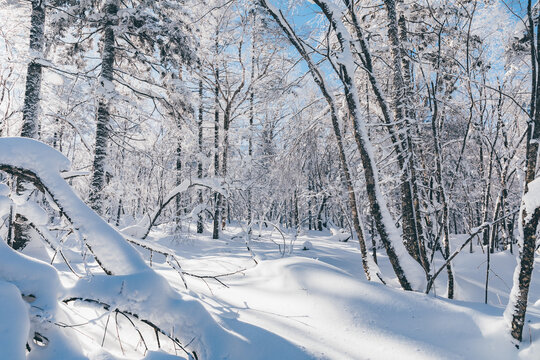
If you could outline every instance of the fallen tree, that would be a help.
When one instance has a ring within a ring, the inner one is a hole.
[[[156,333],[159,345],[159,334],[173,341],[183,351],[188,359],[218,358],[227,357],[238,358],[250,353],[244,341],[221,326],[196,299],[196,295],[190,292],[179,293],[173,289],[165,279],[148,266],[138,251],[115,229],[109,225],[80,199],[62,177],[62,172],[69,170],[70,163],[63,155],[47,145],[35,140],[23,138],[0,138],[0,170],[28,181],[44,194],[71,226],[73,232],[77,233],[84,245],[92,254],[102,272],[80,278],[72,288],[66,288],[60,283],[57,270],[49,264],[14,251],[4,241],[0,241],[0,281],[14,285],[24,299],[32,305],[27,319],[17,319],[24,325],[19,327],[19,338],[24,340],[12,342],[14,354],[29,352],[42,352],[45,358],[85,358],[79,344],[67,333],[70,327],[59,308],[60,305],[78,302],[97,305],[126,317],[131,321],[139,321],[151,327]],[[2,204],[8,198],[2,194]],[[2,206],[3,211],[10,207]]]

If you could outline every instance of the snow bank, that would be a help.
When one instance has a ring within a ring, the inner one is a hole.
[[[25,344],[27,340],[29,329],[28,312],[26,304],[22,300],[21,294],[17,287],[7,282],[0,280],[0,345],[3,358],[7,359],[18,360],[25,359]]]
[[[59,319],[58,306],[58,297],[62,295],[63,290],[56,271],[52,266],[19,253],[8,247],[4,241],[0,238],[0,279],[13,285],[18,289],[18,302],[9,297],[5,299],[1,297],[2,301],[8,301],[13,309],[13,319],[17,320],[7,325],[16,329],[22,325],[26,329],[21,350],[25,349],[24,343],[28,343],[31,349],[28,359],[82,359],[78,343],[66,335],[63,329],[54,324]],[[36,344],[32,340],[36,332],[47,339],[48,345],[43,347]],[[8,338],[0,338],[0,349],[11,348],[16,343],[18,347],[21,341],[7,342]],[[21,295],[25,296],[30,305],[28,312],[18,310],[18,304],[21,300]],[[27,325],[30,314],[30,332]]]
[[[412,292],[406,292],[386,286],[362,280],[343,270],[320,261],[299,257],[290,257],[281,259],[263,261],[255,268],[246,272],[246,276],[227,281],[230,288],[223,289],[216,293],[220,306],[226,303],[228,308],[235,309],[236,317],[241,321],[256,325],[282,337],[282,345],[277,358],[296,359],[437,359],[518,359],[518,352],[506,338],[504,322],[501,316],[502,309],[472,303],[454,302]],[[285,349],[289,341],[305,351],[303,355]],[[259,339],[249,333],[242,333],[258,346]],[[271,355],[261,351],[260,359],[272,359]],[[235,330],[238,325],[232,319],[227,324]]]

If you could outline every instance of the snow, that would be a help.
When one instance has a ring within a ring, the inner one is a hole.
[[[62,328],[52,325],[58,320],[62,320],[58,313],[57,298],[62,288],[56,270],[48,264],[19,253],[8,247],[4,241],[0,239],[0,283],[6,282],[16,286],[19,300],[21,295],[26,296],[30,303],[30,307],[23,312],[18,309],[17,301],[11,301],[10,294],[6,294],[6,298],[0,298],[3,302],[9,300],[5,308],[13,308],[13,315],[18,315],[16,323],[8,323],[16,329],[20,326],[26,329],[23,339],[25,344],[27,341],[32,349],[29,359],[80,359],[78,342],[67,337]],[[49,346],[43,347],[35,345],[31,339],[35,331],[49,339]],[[32,317],[31,326],[32,331],[28,332],[28,325],[24,325],[28,320],[27,310]],[[12,343],[5,343],[2,349],[10,347]],[[2,342],[7,339],[2,338]]]
[[[81,278],[72,289],[66,289],[68,297],[90,298],[136,314],[168,331],[176,326],[181,329],[184,343],[190,342],[192,347],[203,357],[209,357],[213,354],[223,357],[227,354],[241,351],[242,347],[238,339],[221,328],[204,309],[201,304],[188,295],[183,297],[174,291],[164,279],[147,266],[140,254],[121,235],[84,204],[60,175],[62,171],[68,170],[69,162],[63,155],[46,145],[35,140],[23,138],[1,138],[0,143],[0,165],[4,166],[8,165],[16,168],[30,171],[37,176],[79,232],[83,235],[88,246],[99,261],[101,266],[117,276],[109,276],[96,274],[90,278]],[[39,318],[48,318],[56,314],[58,295],[64,291],[54,268],[38,261],[17,253],[0,240],[0,278],[16,284],[23,294],[31,294],[36,297],[35,306],[41,312],[47,313],[46,317],[39,314]],[[55,340],[42,351],[38,349],[32,353],[46,353],[41,358],[58,358],[59,351],[55,348],[64,343],[59,328],[53,327],[50,332],[49,340],[54,336]],[[209,339],[223,339],[221,346],[209,346]],[[71,349],[67,342],[63,349]],[[124,301],[118,302],[119,294]]]
[[[241,229],[231,224],[222,240],[212,240],[205,236],[191,235],[191,240],[178,243],[156,231],[152,234],[160,245],[174,249],[185,271],[200,274],[218,274],[248,268],[241,273],[220,279],[229,287],[210,281],[208,285],[199,279],[187,277],[189,289],[199,294],[207,309],[220,318],[228,327],[247,339],[260,352],[253,359],[285,358],[290,359],[380,359],[396,358],[397,353],[400,359],[515,359],[535,359],[534,351],[540,344],[540,308],[530,305],[528,329],[532,334],[533,344],[523,343],[521,350],[517,350],[510,341],[502,314],[507,300],[515,258],[509,253],[492,254],[491,273],[488,303],[483,305],[485,269],[485,256],[478,246],[473,254],[465,252],[455,258],[454,263],[457,286],[457,301],[441,298],[446,290],[446,274],[442,272],[436,282],[434,292],[437,296],[401,291],[395,278],[388,286],[366,281],[363,272],[358,244],[338,242],[330,232],[307,231],[299,237],[292,256],[282,257],[272,240],[279,241],[279,235],[263,228],[260,238],[258,231],[254,231],[251,246],[258,255],[259,265],[254,264],[241,238],[235,237]],[[183,286],[179,278],[163,265],[155,265],[178,290]],[[386,278],[393,278],[392,269],[387,259],[379,250],[378,258],[381,271]],[[531,299],[533,303],[540,298],[540,287],[536,285],[531,291]],[[452,248],[458,248],[464,237],[451,238]],[[313,245],[310,251],[300,251],[307,240]],[[444,261],[437,258],[436,267],[440,267]]]
[[[524,210],[526,215],[523,221],[529,221],[531,218],[535,210],[540,207],[540,178],[536,178],[527,185],[528,191],[523,195],[522,200],[522,210]]]
[[[306,242],[305,240],[302,246],[302,250],[310,250],[314,247],[313,246],[311,242],[307,240]]]
[[[58,260],[51,265],[39,259],[50,261],[47,252],[31,243],[26,254],[18,253],[0,241],[0,321],[0,347],[12,359],[154,359],[190,358],[161,334],[158,347],[151,323],[196,352],[199,359],[386,359],[438,359],[474,358],[535,359],[540,349],[540,286],[533,282],[525,332],[531,341],[517,350],[510,340],[503,312],[509,296],[514,256],[505,251],[492,255],[488,304],[483,304],[486,255],[476,245],[474,254],[463,252],[454,259],[457,300],[445,300],[446,276],[444,272],[437,278],[431,295],[402,291],[385,254],[378,250],[376,266],[389,285],[366,281],[357,242],[341,242],[340,232],[281,229],[282,234],[262,225],[252,231],[249,252],[245,245],[245,224],[229,224],[218,241],[211,239],[208,233],[196,234],[193,222],[182,233],[169,236],[162,225],[155,228],[146,240],[130,239],[176,257],[185,272],[183,279],[167,262],[163,255],[154,253],[152,269],[148,266],[149,250],[133,248],[122,235],[96,215],[74,194],[60,174],[69,168],[69,162],[53,149],[34,140],[3,137],[0,141],[0,164],[28,170],[37,175],[106,268],[111,269],[113,276],[102,273],[95,264],[70,258],[71,244],[61,244],[77,273],[92,271],[90,275],[79,278],[66,271],[64,263]],[[282,243],[282,237],[297,239],[286,253],[275,245]],[[39,220],[42,213],[28,205],[27,214]],[[463,235],[451,239],[452,249],[463,243]],[[130,315],[137,325],[119,319],[118,313]],[[44,338],[45,347],[33,340],[35,333]],[[445,262],[437,253],[434,266],[438,268]],[[140,336],[146,337],[147,351],[141,346]],[[33,350],[28,354],[24,351],[26,342]],[[253,260],[252,252],[257,254],[257,264]]]
[[[342,241],[346,242],[347,241],[351,238],[351,234],[347,232],[343,229],[332,228],[330,230],[333,236],[333,238],[337,240],[338,241]]]
[[[25,344],[27,340],[27,336],[29,329],[28,314],[28,310],[17,287],[7,282],[0,280],[0,334],[2,354],[3,358],[16,360],[25,359]]]
[[[49,220],[47,213],[38,205],[34,202],[26,201],[16,206],[16,212],[24,216],[31,221],[34,225],[46,225]]]

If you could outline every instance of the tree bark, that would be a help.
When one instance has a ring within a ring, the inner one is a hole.
[[[200,180],[203,176],[203,166],[202,162],[203,150],[203,91],[203,82],[201,78],[198,85],[199,87],[198,91],[199,93],[198,125],[198,146],[199,158],[197,166],[197,175]],[[203,233],[204,228],[202,215],[199,212],[197,222],[197,233]],[[203,203],[203,197],[202,190],[198,190],[198,202],[201,207]]]
[[[425,243],[420,218],[420,210],[413,155],[412,142],[397,134],[394,128],[402,129],[404,120],[402,110],[392,118],[388,105],[379,86],[377,79],[374,74],[371,55],[355,12],[353,4],[350,0],[343,0],[348,9],[360,48],[357,53],[368,76],[369,81],[389,132],[394,149],[397,156],[398,164],[402,172],[400,189],[403,215],[403,229],[405,244],[408,252],[415,260],[421,264],[427,275],[430,270],[425,248]],[[410,64],[401,54],[403,48],[399,47],[399,56],[402,60],[396,59],[398,66],[400,61],[410,69]],[[407,106],[407,114],[415,114],[411,106]],[[412,91],[409,82],[405,84],[404,80],[400,82],[407,86],[408,91]],[[411,80],[410,73],[406,72]],[[394,35],[397,36],[397,29]],[[405,22],[403,18],[403,28]]]
[[[353,80],[354,72],[350,65],[343,62],[339,62],[339,76],[344,88],[345,97],[349,113],[353,123],[353,132],[361,158],[363,167],[367,193],[370,205],[372,215],[374,219],[382,242],[385,247],[389,260],[397,277],[400,284],[404,290],[413,290],[402,266],[401,261],[396,251],[394,242],[401,241],[398,237],[392,238],[392,235],[397,234],[397,229],[392,229],[393,225],[390,214],[378,183],[378,175],[376,166],[373,158],[371,142],[367,135],[367,131],[365,125],[360,117],[360,111],[358,91],[356,85]],[[329,8],[325,1],[317,0],[313,2],[319,6],[331,25],[336,34],[342,53],[350,55],[351,44],[349,43],[344,24],[334,14]],[[352,56],[345,56],[345,58],[352,58]]]
[[[113,87],[114,76],[113,71],[115,56],[115,36],[113,28],[116,22],[116,17],[118,10],[117,0],[111,0],[105,4],[104,10],[106,17],[103,33],[103,48],[101,56],[102,61],[101,68],[100,85],[103,89],[106,95],[100,97],[98,103],[96,133],[92,179],[90,187],[90,194],[89,199],[91,208],[99,214],[103,213],[103,190],[105,185],[107,152],[109,134],[110,112],[110,100],[107,96],[107,92]]]
[[[39,126],[38,114],[42,79],[42,65],[39,63],[43,56],[44,43],[45,15],[45,0],[31,0],[31,6],[32,8],[31,17],[29,55],[31,59],[27,67],[25,95],[23,109],[23,124],[21,132],[21,137],[37,138]]]
[[[450,256],[449,232],[449,213],[448,202],[445,188],[444,187],[442,176],[442,151],[440,143],[438,130],[439,126],[438,103],[436,97],[436,89],[434,85],[433,88],[432,94],[433,102],[432,131],[434,142],[434,148],[436,167],[436,173],[435,175],[438,186],[438,190],[440,202],[442,205],[442,216],[443,238],[442,242],[443,248],[444,259],[448,260]],[[446,265],[448,278],[447,283],[447,295],[449,299],[454,299],[454,279],[451,262]]]
[[[29,53],[30,61],[27,67],[27,73],[25,87],[25,94],[23,108],[23,123],[21,131],[21,137],[35,138],[39,138],[39,122],[38,115],[39,109],[42,78],[42,66],[39,60],[43,59],[45,19],[45,4],[43,0],[33,0],[31,3],[31,17],[30,32]],[[13,239],[11,246],[15,249],[23,249],[30,239],[28,218],[20,214],[16,213],[10,217]],[[18,195],[22,195],[27,190],[27,186],[31,185],[20,179],[16,179],[16,191]]]
[[[534,255],[536,243],[536,233],[540,216],[540,208],[537,207],[532,214],[527,213],[526,207],[522,206],[520,215],[523,228],[523,241],[517,266],[515,270],[513,286],[508,304],[505,312],[505,316],[510,323],[511,331],[511,335],[517,342],[521,342],[527,307],[528,295],[534,263]],[[533,77],[532,82],[534,95],[531,99],[531,107],[530,120],[528,126],[528,136],[527,143],[525,185],[524,193],[523,197],[529,195],[529,186],[531,182],[535,181],[537,164],[540,136],[540,88],[536,70],[538,63],[539,49],[538,44],[534,44],[535,34],[531,0],[528,0],[528,16],[532,66],[533,70]],[[536,33],[540,28],[539,23]]]
[[[397,18],[396,4],[395,0],[384,0],[387,12],[388,22],[388,36],[392,61],[393,82],[392,95],[392,104],[394,115],[394,121],[399,124],[404,135],[402,136],[403,148],[406,152],[405,161],[403,165],[401,190],[402,210],[403,240],[409,254],[422,265],[428,274],[429,270],[427,258],[423,252],[423,242],[420,224],[417,220],[418,200],[415,175],[414,147],[410,133],[411,121],[414,112],[408,95],[411,91],[410,84],[405,81],[404,72],[410,77],[408,70],[409,64],[407,60],[403,55],[403,45],[400,40],[399,25]],[[405,19],[401,18],[402,38],[405,34]],[[406,69],[401,68],[406,65]]]
[[[214,133],[214,175],[215,177],[219,176],[220,172],[219,161],[219,89],[218,85],[219,77],[219,69],[217,69],[215,79],[216,79],[215,90],[215,94]],[[221,211],[221,195],[216,192],[214,195],[214,208],[213,231],[213,239],[219,239],[220,209]]]

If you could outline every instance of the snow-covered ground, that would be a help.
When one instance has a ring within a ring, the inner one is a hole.
[[[540,263],[535,267],[523,343],[518,350],[512,343],[502,315],[510,290],[516,257],[507,251],[492,254],[489,276],[488,303],[484,305],[487,255],[477,243],[472,254],[465,250],[453,261],[456,278],[456,300],[445,299],[445,272],[441,273],[430,295],[401,291],[386,258],[379,250],[377,257],[382,274],[389,286],[367,281],[364,276],[357,241],[342,242],[350,236],[339,231],[303,231],[297,236],[295,231],[259,224],[248,238],[243,224],[228,224],[219,240],[213,240],[208,230],[198,236],[192,224],[184,224],[180,232],[173,223],[155,227],[146,240],[130,237],[133,226],[123,235],[94,214],[73,192],[59,173],[68,166],[65,158],[44,145],[28,139],[3,139],[0,145],[0,163],[27,170],[41,179],[40,187],[48,189],[49,197],[63,210],[66,220],[50,231],[45,224],[48,218],[33,206],[39,198],[26,202],[15,196],[7,198],[8,187],[0,186],[1,212],[17,206],[35,225],[35,234],[21,255],[0,240],[0,359],[12,360],[25,359],[167,359],[171,358],[218,359],[538,359],[540,352]],[[452,247],[457,249],[467,236],[452,238]],[[435,264],[442,267],[442,259],[436,253]],[[38,154],[49,154],[46,161],[39,161]]]
[[[129,304],[130,309],[139,309],[144,305],[157,304],[158,308],[145,311],[160,320],[162,324],[172,324],[171,333],[183,340],[183,345],[197,344],[211,348],[200,359],[538,359],[540,352],[540,262],[536,264],[523,342],[520,349],[516,349],[510,339],[502,315],[508,297],[515,260],[509,252],[492,254],[487,306],[484,302],[486,255],[476,243],[472,255],[467,249],[454,260],[457,300],[446,300],[444,271],[436,282],[434,294],[427,295],[399,290],[385,255],[378,251],[379,264],[389,286],[365,281],[357,241],[339,242],[343,235],[335,232],[304,231],[295,239],[292,232],[267,229],[254,229],[248,252],[245,234],[239,225],[228,225],[220,240],[211,240],[211,233],[196,234],[193,226],[173,236],[170,227],[162,226],[152,232],[146,243],[175,254],[185,273],[184,280],[167,262],[165,256],[153,252],[151,261],[153,269],[164,276],[187,304],[177,308],[185,314],[166,314],[177,306],[170,303],[171,294],[154,293],[167,287],[154,284],[155,276],[138,275],[132,279],[139,281],[133,291],[130,277],[118,276],[110,282],[96,274],[91,280],[78,280],[58,255],[53,262],[68,293],[78,293],[69,288],[75,284],[79,290],[106,289],[111,294],[109,302],[116,301],[109,309],[80,302],[59,305],[56,324],[70,324],[61,330],[65,344],[76,343],[90,359],[161,359],[186,358],[185,354],[163,335],[157,343],[152,327],[113,311],[115,306],[123,308],[122,298],[140,299],[142,305]],[[28,332],[28,324],[18,321],[27,317],[27,309],[17,296],[16,287],[1,281],[2,304],[0,314],[1,343],[24,343],[24,338],[11,336],[17,323],[17,332]],[[93,263],[84,264],[76,251],[70,252],[66,242],[64,252],[75,272],[100,271]],[[53,254],[41,242],[33,241],[24,251],[27,255],[47,260]],[[201,335],[186,340],[181,329],[174,327],[176,317],[191,320],[190,335],[200,329]],[[201,312],[201,304],[222,328],[217,332],[207,314]],[[20,359],[23,354],[4,354],[0,359]],[[144,259],[150,264],[150,251],[138,248]],[[31,351],[29,358],[42,359],[39,352]],[[457,238],[452,245],[455,249],[463,239]],[[167,299],[161,308],[158,299]]]
[[[68,293],[77,293],[69,288],[75,284],[87,292],[108,287],[112,303],[109,309],[80,302],[67,304],[60,303],[55,323],[71,325],[61,329],[63,347],[75,343],[91,359],[159,359],[186,358],[185,354],[163,335],[158,343],[151,327],[113,311],[115,306],[125,307],[122,298],[141,299],[142,304],[158,304],[158,308],[145,311],[160,319],[162,324],[174,324],[175,318],[190,319],[194,327],[188,333],[196,333],[199,325],[201,334],[186,341],[181,328],[168,329],[188,346],[195,343],[212,348],[200,359],[538,359],[540,352],[540,262],[536,264],[523,342],[520,349],[516,349],[510,340],[502,315],[508,297],[515,260],[509,252],[492,254],[487,306],[484,302],[486,255],[476,243],[472,254],[466,250],[454,260],[457,300],[446,300],[444,271],[436,282],[434,294],[427,295],[399,290],[385,256],[379,251],[377,255],[382,272],[390,286],[365,281],[357,242],[340,242],[342,234],[329,232],[305,231],[295,239],[292,232],[267,229],[254,230],[250,245],[252,252],[247,251],[245,234],[240,226],[228,225],[220,240],[213,240],[210,233],[195,234],[194,227],[172,236],[170,227],[162,226],[153,231],[146,243],[175,254],[186,275],[185,282],[160,253],[152,253],[152,267],[167,280],[188,304],[177,308],[185,314],[167,314],[175,305],[170,304],[171,294],[154,293],[165,287],[151,283],[157,278],[138,275],[135,290],[129,289],[130,277],[118,277],[110,282],[96,274],[91,280],[78,280],[58,255],[53,262]],[[3,349],[21,348],[25,340],[12,334],[28,332],[28,323],[21,323],[28,311],[12,285],[1,281],[2,304],[0,313]],[[66,242],[64,252],[75,272],[100,271],[93,263],[84,264],[76,251],[70,252]],[[26,255],[47,260],[53,253],[37,241],[33,241],[23,250]],[[200,311],[201,304],[224,330],[216,331],[207,315]],[[20,359],[24,354],[3,352],[1,359]],[[27,355],[33,359],[56,358],[33,351]],[[144,259],[150,264],[150,251],[138,248]],[[130,304],[130,309],[140,309],[142,305]],[[453,248],[457,247],[462,239],[454,239]],[[159,308],[161,296],[168,300]],[[4,346],[8,342],[19,346]]]
[[[282,254],[284,240],[279,232],[264,228],[259,238],[259,230],[254,231],[251,245],[257,264],[249,253],[240,227],[228,226],[221,240],[212,240],[210,234],[196,235],[193,230],[178,236],[166,236],[160,231],[153,232],[154,242],[171,249],[178,255],[184,271],[199,275],[227,274],[246,269],[235,274],[218,278],[223,284],[211,278],[186,277],[187,284],[193,295],[228,329],[247,341],[258,359],[512,359],[537,359],[540,353],[540,284],[536,281],[531,290],[528,317],[521,349],[517,350],[510,341],[502,316],[510,288],[515,259],[510,253],[492,254],[488,304],[484,304],[486,256],[476,244],[474,253],[464,252],[453,261],[457,278],[457,300],[445,300],[445,280],[443,272],[435,286],[436,296],[407,292],[388,286],[367,282],[363,274],[357,242],[338,242],[339,237],[328,232],[306,231],[297,238],[289,255],[292,233],[285,233],[286,255]],[[159,256],[153,255],[153,266],[180,292],[186,291],[180,277]],[[379,263],[385,276],[391,277],[391,270],[384,256],[379,252]],[[311,249],[302,251],[305,240],[312,244]],[[538,279],[540,264],[536,264],[534,279]]]

